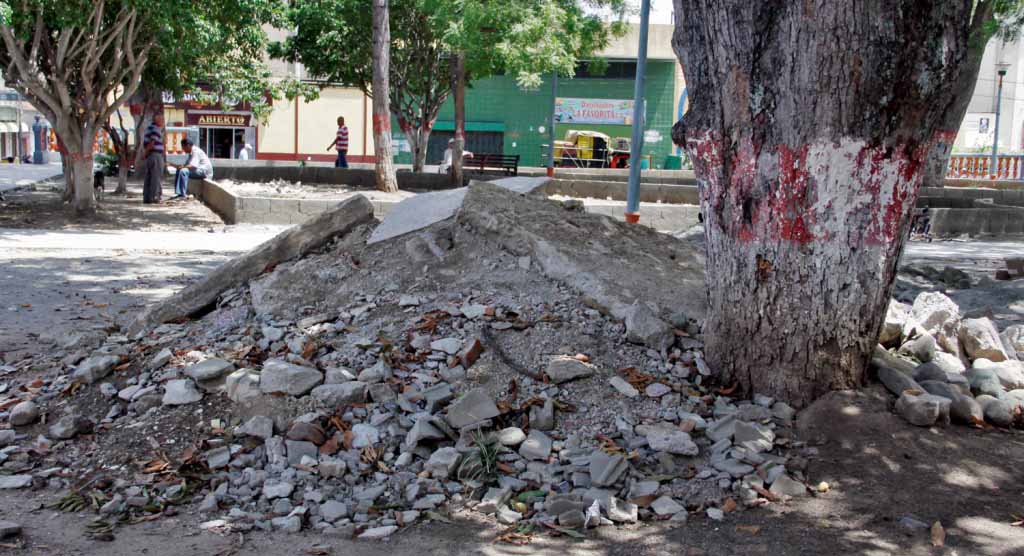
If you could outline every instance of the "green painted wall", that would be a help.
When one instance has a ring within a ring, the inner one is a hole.
[[[498,76],[475,81],[467,91],[466,116],[468,122],[502,122],[504,126],[504,154],[519,154],[521,166],[546,166],[547,154],[541,150],[541,145],[548,143],[547,129],[552,105],[550,81],[546,81],[536,90],[522,90],[508,76]],[[676,101],[673,97],[674,87],[674,63],[666,61],[649,61],[646,90],[646,131],[655,130],[660,136],[659,142],[645,142],[643,153],[653,155],[655,167],[663,167],[666,156],[672,153],[671,128],[675,121]],[[558,97],[609,99],[633,99],[633,79],[582,78],[576,79],[560,78],[558,84]],[[562,140],[567,129],[599,130],[612,136],[631,136],[630,126],[587,125],[583,124],[557,124],[556,138]],[[450,98],[439,114],[438,123],[453,120],[453,106]],[[401,152],[395,159],[400,163],[411,163],[409,152]],[[404,137],[393,122],[394,137],[400,140]],[[539,127],[545,127],[545,134],[538,131]],[[438,162],[427,160],[429,165]]]

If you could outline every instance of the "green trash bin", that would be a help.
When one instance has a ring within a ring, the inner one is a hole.
[[[668,155],[665,160],[664,169],[669,170],[682,170],[682,157],[677,155]]]

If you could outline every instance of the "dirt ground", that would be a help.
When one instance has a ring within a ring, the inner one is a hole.
[[[462,554],[501,555],[643,556],[661,554],[721,556],[763,554],[785,556],[832,554],[875,556],[885,555],[1012,556],[1024,554],[1024,528],[1012,525],[1024,511],[1019,463],[1024,457],[1024,437],[1019,434],[959,427],[924,429],[910,426],[892,413],[890,397],[877,386],[858,393],[833,393],[802,413],[799,419],[800,436],[820,451],[809,463],[808,474],[812,482],[827,481],[831,490],[817,496],[730,514],[720,523],[695,514],[683,526],[643,525],[631,528],[603,528],[589,532],[585,541],[538,534],[529,545],[517,546],[493,542],[501,530],[468,514],[456,514],[454,524],[428,523],[400,532],[385,542],[352,541],[324,537],[311,532],[294,535],[260,533],[225,536],[198,530],[200,519],[185,507],[175,516],[117,529],[112,543],[90,540],[83,531],[92,514],[65,514],[44,508],[57,498],[53,492],[0,494],[0,519],[11,519],[25,525],[23,538],[0,550],[0,554],[102,554],[106,555],[169,554],[181,555],[238,554],[285,555],[317,553],[313,547],[323,547],[331,554],[414,556]],[[899,521],[909,516],[925,524],[941,523],[946,533],[944,547],[934,547],[930,531],[908,527]]]
[[[721,523],[693,513],[687,523],[673,527],[664,524],[591,530],[583,540],[537,534],[528,545],[516,546],[494,542],[501,529],[469,513],[455,514],[453,524],[425,523],[400,532],[384,542],[354,541],[324,537],[309,531],[296,535],[261,533],[224,535],[199,530],[200,517],[188,506],[177,508],[177,514],[149,522],[118,527],[111,542],[93,540],[84,533],[93,512],[69,514],[46,508],[60,496],[52,490],[0,491],[0,520],[13,520],[25,527],[22,536],[0,539],[0,554],[33,555],[247,555],[358,554],[388,556],[478,555],[639,556],[665,554],[703,556],[851,554],[864,555],[1024,556],[1024,527],[1013,525],[1024,517],[1024,434],[962,427],[924,428],[910,426],[892,412],[892,398],[876,385],[858,392],[833,393],[799,415],[799,437],[819,452],[808,461],[807,474],[812,483],[829,482],[827,493],[727,515]],[[0,353],[32,348],[40,331],[76,326],[105,326],[186,284],[231,255],[206,251],[60,250],[5,249],[0,244],[0,299]],[[48,194],[29,193],[12,197],[16,205],[0,207],[0,227],[108,230],[116,243],[118,230],[165,230],[193,226],[224,226],[198,202],[144,207],[138,196],[107,202],[95,222],[74,221]],[[976,266],[976,276],[982,276],[997,259],[991,252],[1024,250],[1022,242],[1008,242],[996,249],[970,243],[917,250],[911,244],[908,259],[940,266],[955,257],[961,267]],[[984,288],[966,289],[980,311],[987,307],[1012,319],[1021,316],[1020,281],[992,286],[1002,288],[994,297]],[[910,517],[928,526],[939,521],[946,533],[944,546],[934,547],[930,531],[903,524]],[[964,262],[973,253],[988,263]],[[906,287],[929,287],[915,278]]]

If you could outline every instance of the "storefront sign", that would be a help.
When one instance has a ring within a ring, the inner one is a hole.
[[[555,118],[557,122],[562,123],[632,125],[634,101],[630,99],[593,99],[571,98],[557,98],[555,106]]]
[[[250,127],[251,115],[243,114],[201,113],[188,112],[186,116],[186,122],[189,126],[212,127]]]

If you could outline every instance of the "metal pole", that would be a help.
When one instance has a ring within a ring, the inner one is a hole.
[[[15,148],[17,163],[21,165],[23,154],[23,136],[21,131],[22,123],[22,98],[20,94],[16,92],[17,98],[17,119],[16,144]]]
[[[650,6],[650,0],[642,0],[641,7],[641,15],[636,76],[634,94],[634,106],[632,136],[630,150],[628,194],[625,220],[630,223],[639,223],[639,195],[641,155],[643,146],[644,113],[645,107],[644,97],[648,31]]]
[[[554,177],[555,157],[555,124],[556,122],[555,115],[557,103],[557,72],[552,72],[552,84],[551,88],[552,100],[552,107],[550,117],[549,142],[549,147],[547,171],[547,177]]]
[[[995,113],[994,135],[990,171],[990,175],[993,180],[998,176],[998,152],[999,130],[1001,107],[1001,96],[1003,81],[1003,77],[1006,73],[1006,69],[999,69],[998,72],[999,77],[996,100]]]

